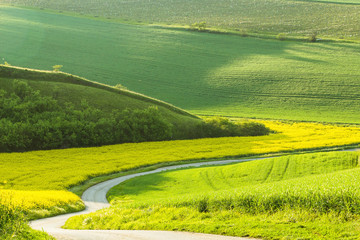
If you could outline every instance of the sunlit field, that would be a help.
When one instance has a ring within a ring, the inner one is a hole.
[[[359,171],[359,153],[336,152],[338,153],[322,153],[295,155],[217,167],[198,168],[186,170],[180,170],[149,175],[129,180],[113,188],[109,193],[109,197],[112,201],[112,207],[95,213],[72,218],[66,223],[66,228],[85,229],[143,229],[191,231],[239,236],[246,236],[269,239],[297,239],[301,238],[310,239],[355,239],[359,237],[358,222],[360,212]]]
[[[360,144],[360,127],[345,127],[330,125],[324,125],[312,123],[285,123],[273,121],[263,121],[263,123],[277,133],[266,136],[252,137],[235,137],[189,140],[126,144],[89,148],[78,148],[58,150],[26,152],[22,153],[0,153],[0,180],[4,189],[19,190],[26,191],[13,194],[13,199],[24,199],[24,196],[35,196],[42,190],[40,198],[26,197],[33,206],[42,206],[46,201],[45,208],[58,205],[62,202],[69,202],[73,203],[77,201],[71,194],[67,195],[60,191],[58,195],[47,191],[52,190],[63,191],[94,177],[160,163],[174,163],[180,161],[203,159],[231,158],[270,153],[283,152],[356,144]]]
[[[219,34],[213,34],[181,30],[174,30],[154,27],[129,25],[61,15],[39,11],[5,7],[0,7],[1,34],[0,46],[8,46],[0,51],[0,57],[12,65],[51,70],[53,65],[60,64],[64,66],[61,70],[114,86],[119,83],[131,90],[168,102],[196,114],[302,120],[332,122],[359,123],[359,75],[360,56],[359,43],[324,42],[311,43],[305,42],[270,40]]]
[[[148,206],[161,201],[171,205],[192,205],[192,198],[203,198],[208,195],[214,197],[213,201],[218,201],[214,198],[220,195],[213,192],[229,191],[226,193],[241,192],[240,188],[248,187],[244,196],[250,196],[252,191],[258,187],[262,190],[267,189],[258,185],[321,174],[329,173],[354,168],[358,165],[359,154],[355,153],[350,153],[336,152],[334,153],[322,153],[293,155],[282,157],[235,164],[224,166],[215,167],[197,168],[186,170],[180,170],[143,176],[125,182],[115,187],[109,191],[108,196],[109,200],[114,204],[120,204],[135,203],[141,206]],[[274,188],[268,188],[268,192],[272,194],[276,192],[281,193],[286,188],[276,188],[277,184]],[[243,211],[260,211],[263,209],[247,209],[245,205]],[[210,201],[213,205],[207,206],[209,211],[212,207],[219,208],[216,204]],[[314,190],[314,185],[318,184],[313,183],[309,188]],[[289,187],[287,191],[293,191],[293,187]],[[226,198],[226,194],[224,196],[220,198]],[[275,203],[274,208],[278,207]],[[263,197],[265,193],[261,193]]]

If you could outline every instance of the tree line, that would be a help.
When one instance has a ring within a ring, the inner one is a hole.
[[[9,93],[0,89],[0,152],[7,152],[77,147],[96,146],[132,142],[157,141],[173,139],[174,127],[160,112],[155,106],[143,110],[135,109],[115,110],[110,114],[90,106],[86,101],[82,102],[79,107],[75,107],[73,103],[59,104],[57,100],[50,96],[42,96],[39,91],[34,90],[25,82],[16,80],[13,84],[13,92]],[[225,119],[214,119],[209,121],[200,123],[196,128],[196,133],[190,138],[209,137],[255,135],[267,134],[268,130],[265,126],[253,123],[248,126],[243,124],[235,124]]]

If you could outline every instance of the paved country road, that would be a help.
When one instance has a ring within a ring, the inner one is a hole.
[[[186,164],[174,166],[165,167],[150,171],[128,175],[103,182],[89,188],[83,193],[82,198],[87,208],[84,211],[56,216],[37,220],[30,222],[30,226],[34,229],[44,231],[55,237],[59,240],[143,240],[246,240],[250,238],[231,237],[217,235],[183,232],[161,231],[128,230],[69,230],[60,228],[65,224],[67,219],[73,216],[90,213],[110,206],[106,198],[106,193],[113,187],[124,181],[135,177],[176,169],[209,165],[221,165],[263,159],[261,158],[252,158],[254,159],[236,160],[229,160],[206,162]]]
[[[116,240],[114,239],[123,240],[249,240],[249,238],[232,237],[216,235],[184,232],[160,231],[128,230],[68,230],[60,228],[65,224],[67,219],[73,216],[90,213],[110,206],[106,198],[106,193],[113,187],[126,180],[140,176],[171,170],[192,167],[198,167],[208,165],[221,165],[263,159],[265,158],[251,158],[253,159],[229,160],[206,162],[186,164],[174,166],[165,167],[150,171],[128,175],[103,182],[89,188],[83,193],[82,198],[87,208],[84,211],[73,213],[32,221],[30,225],[33,229],[42,230],[57,238],[59,240]],[[344,151],[355,151],[360,149],[350,149]]]

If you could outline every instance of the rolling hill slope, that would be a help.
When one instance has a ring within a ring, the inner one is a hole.
[[[133,110],[137,109],[144,110],[152,106],[156,107],[162,116],[175,127],[175,138],[182,138],[187,136],[201,121],[199,118],[181,109],[169,104],[156,99],[152,98],[133,92],[112,87],[94,82],[72,75],[60,72],[44,71],[0,65],[0,89],[10,93],[14,91],[14,80],[20,80],[24,81],[35,90],[39,90],[41,95],[51,97],[55,99],[60,106],[66,107],[67,103],[71,103],[75,108],[79,108],[85,102],[91,107],[99,109],[109,116],[114,110],[121,111],[126,109]]]
[[[359,103],[360,55],[360,45],[355,43],[325,42],[312,43],[245,38],[229,35],[212,34],[144,26],[136,26],[61,15],[40,11],[6,7],[0,7],[0,18],[1,24],[0,46],[7,46],[0,49],[0,57],[14,65],[42,69],[48,69],[57,64],[64,65],[64,71],[79,75],[95,81],[111,85],[121,84],[134,91],[166,101],[196,114],[212,114],[232,116],[350,123],[360,123]]]

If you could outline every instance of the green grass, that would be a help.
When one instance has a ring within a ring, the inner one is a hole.
[[[200,168],[167,172],[144,176],[127,181],[111,190],[110,195],[113,200],[113,207],[91,214],[71,218],[66,224],[66,228],[95,229],[153,229],[191,231],[222,234],[227,235],[256,237],[267,239],[358,239],[359,233],[360,194],[358,187],[360,182],[358,165],[359,153],[322,153],[299,155],[268,159],[225,166]]]
[[[145,109],[151,106],[160,106],[175,113],[183,115],[188,117],[197,118],[196,116],[192,115],[185,111],[172,105],[157,99],[152,98],[138,93],[96,82],[90,81],[84,78],[58,71],[45,71],[18,67],[0,64],[0,77],[2,78],[1,85],[2,89],[12,92],[12,79],[30,80],[29,84],[37,88],[42,94],[55,97],[63,104],[69,101],[73,102],[76,106],[80,105],[81,100],[85,100],[97,108],[110,112],[114,109],[137,108],[141,108]],[[114,103],[110,102],[111,98]],[[97,92],[93,90],[97,88]]]
[[[189,208],[161,208],[154,207],[147,209],[112,209],[111,214],[119,214],[116,222],[111,221],[109,217],[101,216],[100,214],[86,215],[86,219],[73,219],[66,224],[67,228],[84,224],[84,228],[97,228],[99,224],[106,225],[107,229],[131,230],[140,229],[144,230],[159,229],[170,231],[180,231],[197,232],[236,236],[251,237],[268,240],[272,239],[276,240],[291,239],[297,240],[302,239],[331,239],[354,240],[358,239],[360,230],[359,217],[354,217],[347,219],[336,214],[328,214],[320,216],[307,212],[286,211],[273,214],[261,214],[255,215],[238,213],[234,211],[222,211],[206,213],[199,213],[197,210]],[[106,215],[110,213],[102,211]]]
[[[206,21],[212,27],[224,29],[231,29],[244,32],[270,34],[275,35],[279,33],[295,36],[307,36],[316,31],[323,37],[356,39],[360,38],[359,32],[360,20],[359,14],[360,9],[359,0],[343,0],[297,1],[259,0],[255,1],[247,0],[188,0],[184,1],[168,0],[149,0],[131,1],[103,0],[67,0],[61,1],[35,0],[4,0],[0,2],[31,7],[52,9],[58,12],[67,11],[94,17],[101,17],[105,19],[116,19],[121,21],[140,24],[145,23],[153,23],[167,25],[183,25],[187,26],[196,22]]]
[[[232,190],[241,187],[285,180],[313,175],[327,173],[352,168],[358,165],[358,155],[355,153],[315,153],[317,154],[294,155],[278,158],[268,159],[251,162],[225,166],[217,167],[198,168],[186,170],[161,173],[144,176],[130,180],[111,189],[108,194],[110,200],[118,201],[127,200],[142,203],[147,201],[156,202],[170,198],[169,196],[173,196],[177,198],[191,194],[204,194],[222,190]]]
[[[353,43],[326,42],[310,43],[291,41],[281,41],[252,38],[242,38],[238,36],[203,33],[143,26],[136,26],[61,15],[39,11],[5,7],[1,7],[1,29],[0,44],[8,47],[1,50],[0,57],[14,65],[42,69],[48,69],[57,64],[64,65],[63,70],[99,82],[111,85],[122,84],[131,90],[157,98],[185,109],[193,113],[200,114],[302,120],[334,122],[360,123],[358,86],[360,57],[359,56],[359,44]]]

